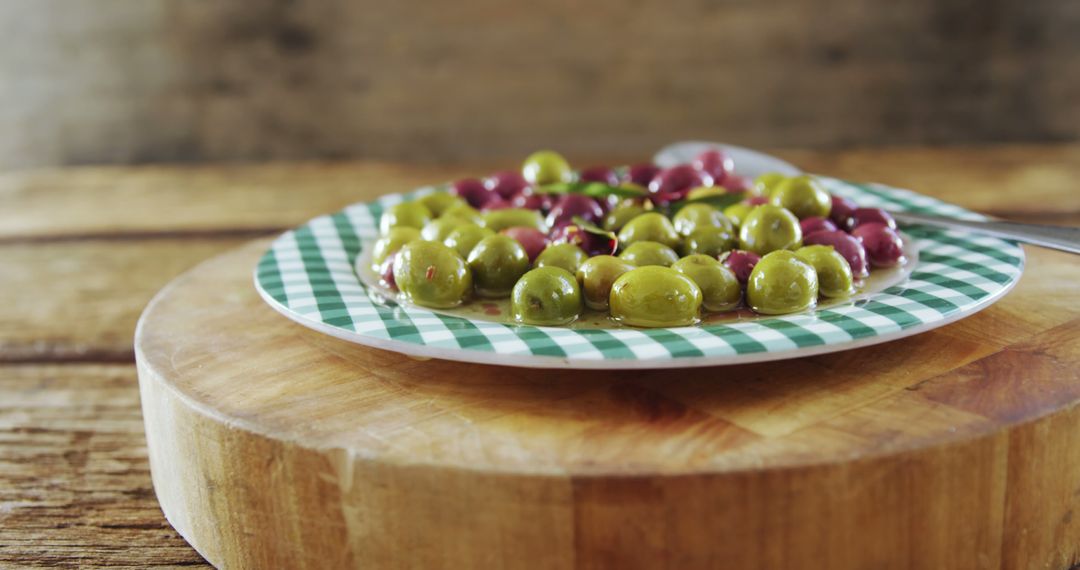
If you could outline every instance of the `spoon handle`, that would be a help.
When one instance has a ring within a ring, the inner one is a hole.
[[[950,229],[961,228],[975,231],[989,235],[1021,242],[1060,250],[1080,255],[1080,228],[1059,226],[1030,224],[1002,221],[971,221],[902,212],[890,212],[900,224],[920,224]]]

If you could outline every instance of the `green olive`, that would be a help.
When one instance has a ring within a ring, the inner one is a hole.
[[[677,232],[683,236],[687,236],[697,229],[705,227],[716,227],[726,229],[729,233],[734,231],[732,223],[719,211],[710,205],[700,203],[698,204],[689,204],[679,209],[672,219],[673,224]]]
[[[482,216],[480,212],[463,201],[460,203],[449,206],[442,214],[441,218],[459,218],[467,222],[482,226]]]
[[[735,249],[738,245],[738,240],[732,231],[719,227],[703,227],[696,230],[687,236],[683,244],[683,255],[702,254],[716,257],[725,252]]]
[[[617,232],[623,228],[630,220],[639,216],[647,212],[646,208],[639,204],[629,203],[620,205],[613,209],[604,217],[603,224],[603,228],[608,231]]]
[[[755,207],[747,216],[739,230],[740,249],[747,250],[762,255],[778,250],[790,249],[798,246],[802,239],[801,227],[797,218],[790,211],[775,205],[766,204]]]
[[[680,236],[671,221],[663,215],[657,212],[647,212],[633,218],[622,227],[618,234],[618,239],[621,246],[628,246],[639,241],[651,241],[661,243],[672,248],[677,247],[681,240]]]
[[[443,241],[444,244],[454,250],[466,260],[472,250],[482,239],[496,234],[492,230],[468,223],[463,224],[455,227]]]
[[[459,305],[471,294],[473,286],[472,273],[465,261],[453,250],[440,243],[429,241],[416,240],[410,242],[401,248],[394,260],[393,273],[396,284],[404,300],[418,305],[435,308],[449,308]]]
[[[572,170],[566,159],[557,152],[544,150],[536,152],[527,157],[522,168],[522,175],[530,184],[543,185],[570,181],[572,177]]]
[[[752,187],[755,194],[769,198],[773,190],[782,182],[788,178],[784,174],[775,173],[765,173],[760,175],[755,179]]]
[[[732,310],[739,304],[742,294],[741,287],[734,273],[718,261],[715,257],[697,254],[684,257],[674,264],[671,268],[692,279],[702,291],[703,301],[703,306],[706,310],[716,312]]]
[[[747,214],[756,206],[746,201],[742,201],[731,205],[724,209],[723,213],[725,216],[736,228],[741,226]]]
[[[679,258],[678,254],[671,248],[663,244],[650,241],[640,241],[632,244],[621,252],[618,257],[623,260],[637,267],[650,266],[669,266],[676,262]]]
[[[764,255],[751,272],[746,287],[746,299],[751,308],[758,313],[767,314],[781,314],[802,311],[814,307],[819,293],[818,276],[813,267],[790,251],[780,250]]]
[[[819,217],[828,218],[831,210],[831,197],[813,177],[805,175],[785,179],[774,188],[770,198],[770,203],[787,209],[800,219],[811,217]]]
[[[494,210],[483,213],[481,226],[491,229],[496,232],[512,227],[530,227],[546,233],[547,229],[542,216],[538,211],[522,208],[505,208],[507,209]]]
[[[472,249],[467,259],[469,267],[472,271],[475,289],[478,295],[485,297],[508,297],[517,280],[529,270],[529,259],[524,249],[518,241],[508,236],[496,234],[483,239]]]
[[[437,191],[423,196],[417,199],[417,201],[427,207],[432,214],[436,217],[441,217],[451,206],[466,204],[464,200],[459,197],[444,191]]]
[[[423,228],[426,224],[432,220],[432,214],[425,206],[417,202],[403,202],[394,205],[384,211],[380,219],[379,225],[381,234],[387,234],[391,228],[404,226],[419,229]]]
[[[703,297],[701,290],[692,279],[668,267],[647,266],[636,268],[618,277],[613,284],[609,300],[611,316],[618,321],[632,326],[645,327],[659,327],[686,326],[694,324],[699,320]]]
[[[432,241],[443,242],[450,233],[459,226],[472,223],[462,218],[454,217],[441,217],[428,222],[423,228],[420,233],[421,238],[428,241]]]
[[[576,276],[582,288],[585,304],[590,308],[600,310],[606,310],[609,305],[610,290],[615,280],[624,273],[634,269],[633,265],[619,258],[608,255],[598,255],[588,259],[578,267]]]
[[[811,265],[817,272],[820,294],[827,297],[847,297],[854,291],[852,270],[846,259],[831,246],[823,245],[812,245],[803,247],[795,251],[796,256]]]
[[[579,285],[575,277],[562,268],[549,266],[530,270],[521,277],[513,287],[511,295],[511,309],[513,317],[517,322],[534,325],[551,326],[566,325],[578,318],[582,310],[582,298]]]
[[[535,267],[545,267],[549,266],[560,267],[566,270],[572,274],[576,274],[579,267],[584,263],[588,256],[581,248],[574,244],[568,243],[562,243],[549,246],[543,250],[535,260]]]
[[[716,186],[704,186],[691,189],[687,194],[685,198],[687,200],[694,200],[717,197],[727,194],[727,190],[722,187]]]
[[[373,245],[371,262],[374,269],[378,271],[384,261],[392,254],[398,251],[406,244],[412,241],[420,238],[420,232],[415,228],[402,226],[392,228],[385,234],[376,241]]]

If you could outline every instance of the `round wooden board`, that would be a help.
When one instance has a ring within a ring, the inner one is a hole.
[[[1028,308],[1041,283],[1026,276],[1015,293],[985,312],[937,331],[866,349],[775,363],[675,371],[591,372],[532,370],[414,359],[321,336],[277,315],[258,298],[251,281],[252,266],[269,242],[259,241],[204,263],[165,289],[144,313],[135,341],[154,487],[169,522],[211,562],[223,568],[1020,568],[1065,563],[1078,557],[1080,530],[1071,515],[1080,495],[1080,387],[1076,369],[1078,324],[1074,312]],[[1037,253],[1029,271],[1051,278],[1076,277],[1076,265],[1048,263]]]

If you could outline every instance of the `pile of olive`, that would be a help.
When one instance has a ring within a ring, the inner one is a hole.
[[[566,325],[579,317],[585,307],[608,311],[616,321],[639,327],[685,326],[698,322],[703,312],[729,311],[744,305],[761,314],[781,314],[814,308],[820,296],[836,298],[851,295],[870,267],[888,267],[902,262],[902,243],[892,217],[880,209],[859,208],[848,200],[828,194],[812,176],[763,175],[752,181],[734,174],[732,160],[720,151],[703,152],[691,163],[662,170],[648,163],[618,170],[599,166],[575,173],[561,155],[545,150],[529,156],[520,171],[499,172],[485,179],[456,180],[449,188],[392,206],[384,212],[370,262],[387,287],[397,290],[404,301],[432,308],[452,308],[474,298],[510,298],[513,320],[530,325]],[[744,199],[719,210],[707,198],[741,192]],[[611,191],[587,195],[564,190],[584,181]]]

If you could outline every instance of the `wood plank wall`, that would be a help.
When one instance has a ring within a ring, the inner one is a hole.
[[[360,157],[437,161],[514,156],[543,145],[579,154],[645,154],[673,138],[706,137],[759,146],[800,147],[1075,140],[1080,134],[1080,3],[1073,0],[818,0],[621,0],[508,2],[504,0],[357,2],[345,0],[39,0],[0,2],[0,169],[48,164]]]

